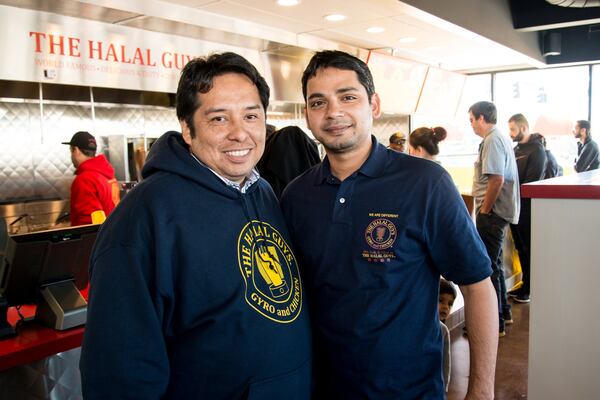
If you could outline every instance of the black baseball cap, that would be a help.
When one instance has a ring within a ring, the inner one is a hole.
[[[62,144],[79,147],[79,149],[84,150],[96,151],[97,147],[96,139],[88,132],[84,131],[80,131],[75,133],[69,142],[62,142]]]

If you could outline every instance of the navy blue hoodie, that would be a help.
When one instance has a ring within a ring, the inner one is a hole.
[[[296,260],[290,246],[289,237],[276,198],[268,184],[262,179],[252,185],[245,194],[231,188],[193,158],[179,132],[168,132],[153,145],[142,173],[145,179],[126,196],[102,227],[91,258],[89,305],[81,362],[84,398],[171,399],[308,399],[310,386],[310,343],[309,324]]]

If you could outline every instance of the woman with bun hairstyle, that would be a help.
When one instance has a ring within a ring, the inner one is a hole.
[[[447,134],[446,130],[442,127],[439,126],[434,128],[422,127],[415,129],[409,136],[409,154],[416,157],[428,159],[436,162],[436,156],[439,152],[439,148],[438,143],[446,138]]]

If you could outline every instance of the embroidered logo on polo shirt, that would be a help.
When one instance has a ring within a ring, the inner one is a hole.
[[[369,262],[389,262],[396,257],[392,248],[396,240],[398,233],[396,226],[391,220],[398,218],[398,214],[373,213],[369,213],[369,217],[373,219],[368,224],[365,230],[364,237],[369,248],[362,251],[362,257]]]
[[[281,323],[289,323],[295,320],[301,311],[302,303],[301,283],[296,260],[292,250],[279,232],[268,223],[253,220],[245,225],[239,234],[237,247],[239,268],[246,285],[245,296],[246,302],[256,311],[268,319]]]
[[[377,250],[383,250],[391,247],[395,242],[397,234],[397,230],[394,224],[389,219],[379,218],[369,223],[365,232],[365,239],[370,247]]]

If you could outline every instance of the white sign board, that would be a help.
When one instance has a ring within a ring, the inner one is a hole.
[[[180,71],[190,59],[216,52],[233,51],[243,56],[256,66],[259,71],[264,71],[259,51],[172,35],[158,33],[122,26],[5,6],[0,6],[0,50],[3,60],[0,64],[0,79],[7,80],[42,82],[163,92],[176,92]]]

